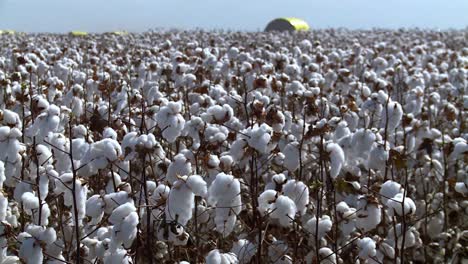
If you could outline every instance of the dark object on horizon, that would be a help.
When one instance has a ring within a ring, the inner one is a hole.
[[[306,31],[310,28],[308,24],[303,20],[296,18],[278,18],[273,20],[266,26],[265,31]]]

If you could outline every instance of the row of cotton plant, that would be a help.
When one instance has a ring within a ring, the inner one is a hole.
[[[0,263],[318,263],[458,263],[468,258],[466,222],[468,213],[468,122],[468,44],[466,31],[398,30],[328,30],[290,33],[262,33],[194,31],[160,31],[126,35],[94,34],[78,37],[50,34],[0,35]]]

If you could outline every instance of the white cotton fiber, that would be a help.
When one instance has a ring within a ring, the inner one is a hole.
[[[241,190],[239,180],[228,174],[223,173],[219,173],[211,184],[208,191],[208,203],[216,208],[215,211],[215,218],[216,230],[226,236],[231,233],[234,227],[237,216],[242,211]]]
[[[417,213],[416,212],[416,206],[414,202],[411,198],[407,197],[404,197],[403,193],[398,193],[391,199],[387,200],[387,205],[391,211],[390,212],[391,216],[395,211],[399,216],[403,216],[403,211],[405,215],[409,215]],[[403,200],[404,198],[404,202],[403,204]],[[404,212],[403,210],[404,207]]]
[[[317,233],[319,239],[325,236],[325,234],[331,230],[333,224],[329,216],[327,215],[323,215],[320,219],[319,217],[318,225],[318,229],[317,226],[317,221],[315,216],[310,219],[305,223],[304,228],[309,232],[313,239]]]
[[[376,256],[377,252],[376,249],[376,245],[375,241],[368,237],[363,237],[365,238],[359,239],[358,243],[359,253],[359,257],[363,259],[368,259],[372,257]]]
[[[288,196],[291,200],[293,200],[299,213],[302,215],[304,215],[306,211],[306,208],[309,202],[309,189],[303,182],[294,180],[290,180],[286,182],[286,183],[283,187],[283,191],[284,195]]]
[[[329,153],[330,157],[330,176],[334,179],[338,176],[344,164],[345,160],[345,156],[343,150],[338,144],[334,143],[331,143],[327,144],[326,148]]]
[[[245,264],[250,263],[250,261],[257,251],[257,246],[249,241],[245,239],[241,239],[235,242],[234,241],[232,248],[231,247],[231,252],[235,254],[240,264]]]

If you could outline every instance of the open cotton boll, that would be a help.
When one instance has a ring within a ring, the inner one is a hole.
[[[112,251],[104,257],[104,264],[115,264],[113,263],[126,264],[131,263],[128,255],[126,250],[121,248],[115,249],[117,250]]]
[[[189,175],[192,174],[192,167],[190,161],[186,158],[184,154],[180,153],[175,156],[173,161],[170,164],[167,170],[166,179],[169,183],[173,184],[177,179],[177,176]]]
[[[376,244],[374,240],[368,237],[363,237],[365,238],[359,239],[359,241],[357,243],[359,250],[359,257],[363,259],[368,259],[376,256],[377,253],[376,248]]]
[[[72,140],[72,151],[73,159],[76,160],[81,160],[88,151],[90,144],[88,144],[84,138],[76,138]]]
[[[220,105],[216,105],[212,106],[207,109],[206,113],[202,114],[201,117],[205,122],[210,123],[214,123],[221,124],[229,121],[232,117],[234,113],[233,109],[227,104],[225,104],[221,106]]]
[[[307,207],[309,203],[309,189],[303,182],[294,180],[290,180],[286,182],[286,183],[283,187],[283,193],[291,199],[293,200],[299,213],[302,215],[304,215],[306,211]]]
[[[96,194],[96,195],[91,196],[86,202],[86,215],[92,218],[92,221],[89,223],[92,225],[96,225],[102,218],[104,214],[104,208],[105,206],[104,201],[101,196]]]
[[[296,95],[301,96],[305,91],[306,90],[304,86],[301,82],[295,80],[287,85],[286,86],[286,92],[291,95]]]
[[[405,198],[403,193],[397,193],[393,198],[388,200],[386,205],[389,207],[390,211],[390,215],[393,215],[393,212],[396,212],[397,215],[402,216],[404,212],[404,216],[405,215],[409,215],[417,213],[416,212],[416,206],[414,202],[411,198],[407,197],[406,196]],[[404,206],[403,205],[403,198],[404,200]]]
[[[380,127],[383,128],[387,128],[387,131],[393,131],[398,127],[403,116],[403,111],[401,105],[397,102],[393,101],[389,101],[391,102],[388,102],[387,109],[382,109],[381,116],[382,116],[381,121]]]
[[[258,209],[261,214],[265,215],[271,211],[273,206],[274,205],[272,205],[277,198],[279,194],[278,193],[276,190],[265,190],[258,198]]]
[[[3,184],[6,179],[5,172],[4,162],[0,160],[0,189],[4,188],[3,187]]]
[[[455,143],[453,150],[450,154],[448,158],[452,161],[454,161],[461,157],[466,156],[466,155],[468,152],[468,145],[464,139],[460,139],[459,141]],[[455,140],[453,141],[455,142]]]
[[[79,171],[78,169],[78,174],[84,176],[90,176],[98,172],[98,170],[106,168],[109,163],[118,160],[122,154],[121,146],[117,141],[109,138],[106,138],[91,144],[87,151],[79,163],[83,165]]]
[[[123,204],[128,203],[132,203],[134,202],[127,192],[123,191],[118,191],[120,192],[116,192],[104,195],[105,213],[107,214],[111,214],[115,208]]]
[[[175,221],[182,226],[186,226],[188,222],[192,217],[193,208],[195,207],[194,200],[195,195],[183,179],[175,181],[173,187],[170,191],[168,199],[167,198],[165,210],[167,221]]]
[[[14,112],[7,109],[3,109],[3,118],[2,123],[5,125],[10,127],[11,128],[15,127],[19,129],[22,129],[22,123],[21,119],[18,114]]]
[[[286,227],[290,227],[295,217],[297,210],[296,206],[293,200],[292,200],[288,197],[284,195],[280,195],[276,200],[273,207],[271,212],[270,217],[274,219],[278,219],[281,226]]]
[[[103,138],[109,138],[115,140],[117,140],[117,135],[116,131],[112,128],[110,127],[106,127],[103,131]]]
[[[321,260],[320,263],[323,264],[337,264],[336,255],[330,248],[327,247],[323,247],[319,249],[319,256]],[[315,255],[315,252],[314,253]]]
[[[234,178],[234,176],[223,173],[219,173],[211,184],[208,190],[208,203],[216,208],[215,211],[215,218],[216,230],[226,236],[230,234],[234,227],[237,216],[242,211],[241,191],[239,179]]]
[[[170,102],[165,106],[161,107],[159,111],[156,115],[157,123],[158,127],[163,131],[162,136],[170,143],[175,142],[176,138],[180,135],[185,124],[185,120],[180,113],[182,109],[182,102]]]
[[[267,153],[268,151],[268,143],[270,142],[271,138],[272,131],[271,127],[266,124],[263,124],[259,126],[256,124],[251,128],[249,128],[243,131],[243,133],[249,135],[249,137],[247,140],[249,146],[261,153]]]
[[[402,191],[402,188],[400,184],[391,180],[387,180],[384,184],[381,185],[381,188],[379,192],[381,194],[380,198],[381,198],[383,204],[386,204],[389,198],[393,198],[394,196]]]
[[[356,215],[356,210],[355,208],[351,208],[343,201],[341,201],[341,202],[337,204],[336,209],[337,212],[340,217],[341,221],[338,220],[339,226],[341,231],[344,236],[345,237],[355,230],[355,224],[357,216]]]
[[[338,176],[344,164],[345,160],[345,156],[343,150],[338,144],[334,143],[331,143],[327,144],[326,148],[329,153],[330,157],[330,176],[334,179]]]
[[[244,264],[249,263],[252,258],[256,254],[257,250],[257,246],[249,241],[245,239],[241,239],[235,242],[234,241],[232,248],[231,247],[231,252],[235,254],[240,264]]]
[[[285,157],[284,160],[283,164],[290,172],[294,172],[295,171],[299,168],[300,164],[299,149],[299,142],[295,141],[292,142],[287,144],[283,150],[282,151]]]
[[[21,199],[23,203],[23,205],[26,210],[30,210],[39,208],[39,199],[33,193],[29,192],[25,192],[21,197]]]
[[[21,245],[18,256],[27,263],[30,264],[42,264],[43,262],[43,254],[42,249],[39,243],[36,239],[32,237],[28,234],[27,233],[21,241]]]
[[[239,262],[235,254],[230,252],[226,253],[222,253],[217,249],[213,249],[215,250],[210,251],[206,257],[205,258],[205,263],[208,264],[235,264],[239,263]]]
[[[272,176],[270,181],[268,182],[268,179],[264,179],[267,183],[265,186],[265,190],[271,190],[280,191],[283,189],[283,185],[287,182],[287,177],[283,173],[277,174],[276,174]]]
[[[376,139],[376,137],[374,133],[370,130],[362,128],[358,130],[353,134],[351,144],[354,154],[360,157],[365,158],[366,158],[368,153],[371,149]]]
[[[319,217],[318,226],[318,230],[317,227],[317,221],[315,216],[310,219],[305,223],[304,227],[311,235],[313,237],[317,234],[319,239],[323,238],[327,232],[331,230],[333,224],[329,216],[327,215],[323,215],[320,219]]]
[[[118,241],[118,244],[123,243],[124,248],[129,248],[132,244],[133,241],[136,237],[138,229],[136,228],[139,222],[139,218],[138,214],[134,211],[129,214],[119,223],[115,225],[113,229],[112,238],[116,238],[111,240],[114,243]]]
[[[456,182],[454,187],[455,191],[461,194],[466,196],[467,194],[468,196],[468,188],[466,183],[464,182]]]
[[[114,209],[112,213],[109,218],[109,222],[113,224],[116,224],[122,222],[124,218],[128,216],[131,212],[135,212],[136,210],[135,206],[133,204],[129,203],[124,203],[126,204],[123,204]]]
[[[364,196],[359,198],[357,205],[356,212],[356,216],[359,220],[356,223],[356,227],[364,232],[370,231],[377,227],[377,226],[381,221],[382,217],[381,212],[381,206],[373,201],[371,197],[366,197]]]
[[[385,240],[386,243],[393,246],[395,245],[395,241],[398,245],[398,248],[401,248],[403,244],[403,238],[402,225],[403,224],[399,223],[395,225],[396,229],[392,226],[388,231],[387,236]],[[412,226],[405,228],[405,241],[404,246],[405,248],[409,248],[419,245],[417,244],[421,245],[422,243],[419,233],[413,226]],[[395,234],[397,238],[397,242],[395,239]],[[391,251],[387,253],[392,253]]]
[[[6,219],[7,214],[8,202],[7,198],[6,198],[1,190],[0,191],[0,222],[5,221]]]
[[[383,171],[386,169],[386,161],[388,160],[389,156],[388,150],[381,144],[374,144],[374,146],[370,152],[369,155],[367,162],[367,167],[370,169],[378,170]]]
[[[192,175],[187,177],[186,182],[187,185],[194,194],[198,196],[205,197],[207,196],[207,184],[200,175]]]

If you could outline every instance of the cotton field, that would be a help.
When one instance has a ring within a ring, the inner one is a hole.
[[[0,34],[0,263],[193,263],[221,264],[234,263],[467,263],[468,259],[468,30],[359,30],[329,29],[306,32],[279,33],[204,31],[154,31],[138,34],[91,34],[79,36],[54,34]]]

